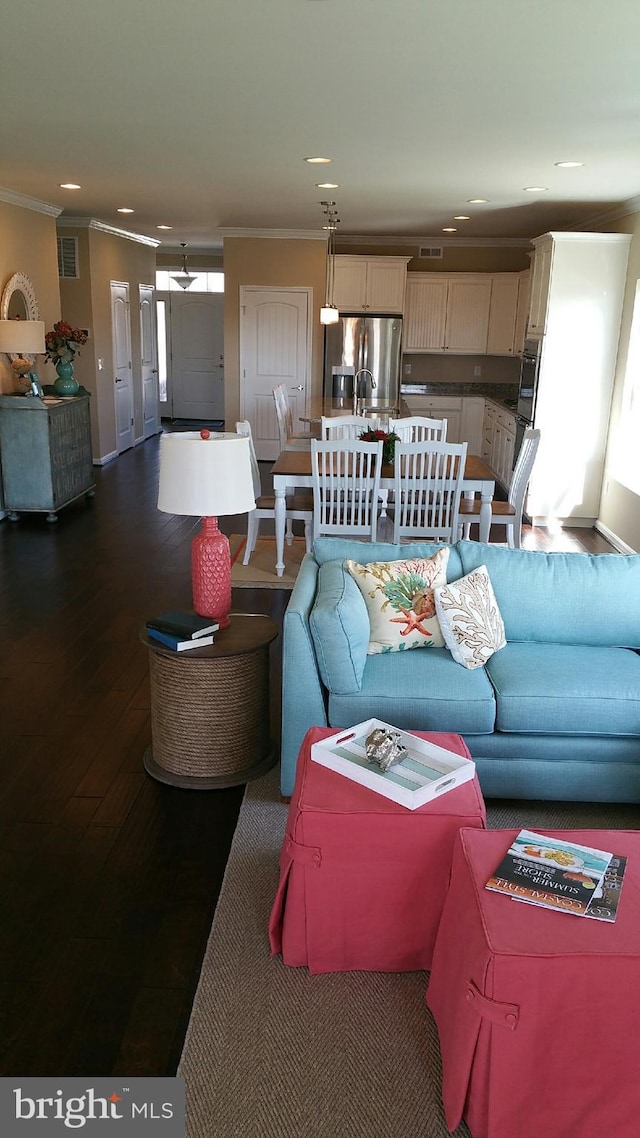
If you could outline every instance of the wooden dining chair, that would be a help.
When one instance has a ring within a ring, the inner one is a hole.
[[[383,443],[349,439],[315,440],[311,442],[314,511],[313,531],[315,538],[321,535],[349,535],[376,540]]]
[[[353,415],[341,415],[339,416],[323,416],[321,420],[321,430],[320,435],[321,439],[358,439],[363,432],[380,429],[380,419]]]
[[[421,416],[410,416],[399,419],[389,419],[388,430],[397,434],[401,442],[438,441],[446,441],[447,427],[447,419],[438,419]]]
[[[467,453],[467,443],[455,444],[426,440],[422,442],[396,443],[394,465],[393,533],[393,542],[397,544],[404,538],[428,538],[433,541],[452,542],[457,541],[462,484]]]
[[[262,494],[261,479],[254,447],[250,422],[240,420],[236,425],[236,433],[248,437],[254,495],[256,503],[255,509],[248,513],[247,538],[243,564],[247,565],[257,542],[260,522],[263,519],[275,519],[275,496],[271,494]],[[286,504],[286,538],[289,545],[293,542],[292,521],[301,520],[304,524],[304,530],[307,553],[312,549],[313,495],[309,491],[299,490],[287,497]]]
[[[286,387],[283,383],[273,388],[273,393],[279,437],[280,450],[308,450],[310,446],[311,434],[294,431],[293,417]]]
[[[540,429],[530,429],[525,430],[510,482],[507,502],[493,500],[491,507],[491,527],[498,526],[505,527],[504,539],[510,548],[521,548],[522,524],[526,494],[540,441]],[[469,499],[463,498],[460,505],[460,533],[465,539],[469,539],[471,524],[479,520],[481,503],[477,496]]]

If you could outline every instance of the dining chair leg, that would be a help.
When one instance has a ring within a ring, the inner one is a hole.
[[[311,519],[304,522],[304,531],[306,547],[306,553],[311,553],[313,546],[313,528]]]
[[[250,511],[248,515],[247,532],[247,537],[243,564],[246,565],[249,563],[250,556],[255,548],[259,527],[259,520],[256,516],[254,511]]]

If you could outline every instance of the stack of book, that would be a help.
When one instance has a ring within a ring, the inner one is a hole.
[[[615,921],[626,864],[626,857],[527,830],[521,830],[512,843],[504,858],[485,885],[487,889],[505,894],[515,900],[567,913],[610,922]]]
[[[219,624],[209,618],[196,615],[198,614],[179,611],[169,611],[146,621],[147,634],[150,639],[174,651],[183,651],[206,646],[214,643],[214,633],[219,629]]]

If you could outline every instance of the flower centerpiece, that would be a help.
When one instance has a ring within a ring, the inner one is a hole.
[[[388,432],[378,429],[371,429],[361,433],[359,437],[362,441],[371,442],[383,441],[383,464],[392,464],[394,460],[395,448],[395,443],[399,441],[399,437],[394,431]]]
[[[76,395],[79,386],[73,375],[73,360],[80,347],[87,343],[87,332],[79,328],[73,328],[68,322],[61,320],[54,324],[53,329],[45,334],[45,340],[46,350],[45,355],[55,366],[58,377],[54,384],[54,388],[59,395],[66,396]]]

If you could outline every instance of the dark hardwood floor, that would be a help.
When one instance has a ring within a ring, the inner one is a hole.
[[[96,473],[97,491],[92,504],[82,500],[62,510],[57,524],[48,525],[43,515],[23,515],[19,523],[0,522],[0,901],[0,1073],[4,1075],[158,1075],[175,1073],[243,789],[212,791],[175,790],[151,779],[142,768],[142,754],[150,739],[147,651],[137,635],[147,616],[166,608],[191,607],[189,556],[193,521],[164,515],[156,509],[158,438],[132,450]],[[610,552],[607,543],[593,531],[565,531],[556,538],[539,530],[527,532],[526,546]],[[290,594],[280,590],[234,590],[234,606],[244,611],[265,612],[280,623]],[[278,732],[280,689],[280,640],[272,650],[273,731]],[[224,519],[225,532],[244,532],[246,519]]]

